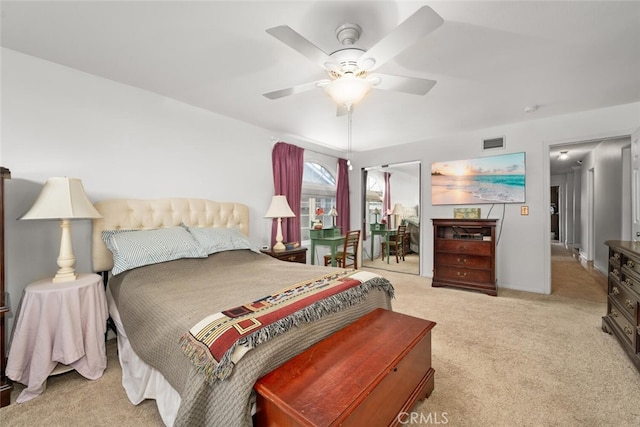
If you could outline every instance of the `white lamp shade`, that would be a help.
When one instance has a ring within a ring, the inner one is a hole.
[[[102,216],[95,208],[86,196],[82,183],[80,179],[63,177],[54,177],[48,179],[41,192],[32,207],[20,218],[21,220],[42,219],[76,219],[101,218]]]
[[[329,211],[329,215],[335,217],[339,216],[337,211],[334,206],[334,208],[333,208]]]
[[[404,214],[404,210],[403,209],[402,204],[398,203],[394,204],[393,215],[402,215]]]
[[[370,90],[372,86],[372,83],[363,78],[354,76],[353,74],[346,74],[341,77],[331,81],[325,88],[326,93],[339,105],[342,106],[349,107],[356,104],[362,100]]]
[[[272,199],[271,204],[265,216],[267,218],[280,218],[295,217],[294,213],[291,209],[284,195],[275,195]]]

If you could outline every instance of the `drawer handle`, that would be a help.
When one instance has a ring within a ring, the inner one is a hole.
[[[627,260],[626,264],[627,266],[628,267],[632,269],[635,267],[635,262],[634,264],[633,260]]]
[[[629,328],[626,324],[623,328],[624,332],[629,335],[631,336],[633,332],[631,328]]]
[[[466,263],[467,261],[467,259],[465,258],[457,258],[457,261],[460,263]]]
[[[616,309],[612,308],[610,313],[612,317],[618,317],[618,313]]]
[[[627,277],[624,281],[624,282],[627,286],[632,287],[633,285],[633,280],[632,282],[631,278]]]
[[[457,272],[457,275],[460,277],[466,277],[467,273],[465,272]]]
[[[615,295],[619,295],[620,292],[618,288],[616,287],[618,286],[614,286],[612,289],[612,293]]]
[[[614,253],[613,257],[615,260],[619,260],[620,258],[620,254],[618,253]]]
[[[625,302],[626,305],[629,309],[633,310],[634,306],[633,302],[629,299],[628,298]]]
[[[612,274],[617,277],[619,277],[619,272],[617,268],[615,268],[612,270]]]
[[[295,256],[289,256],[288,259],[289,261],[293,261],[297,259],[296,258]]]

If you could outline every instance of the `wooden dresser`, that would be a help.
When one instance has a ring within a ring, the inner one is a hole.
[[[617,339],[622,347],[638,369],[640,370],[640,245],[630,241],[617,241],[611,240],[604,243],[609,247],[608,278],[608,292],[607,313],[602,320],[602,327],[604,331],[613,334]]]
[[[0,407],[6,406],[10,404],[10,399],[11,383],[5,375],[6,359],[5,338],[6,340],[5,327],[5,314],[9,311],[6,303],[4,277],[5,276],[4,259],[5,259],[4,246],[4,179],[10,179],[10,170],[0,166],[0,246],[1,250],[0,263]]]
[[[386,426],[406,424],[406,418],[416,402],[429,396],[434,388],[434,370],[431,366],[431,329],[435,326],[434,322],[382,309],[377,309],[313,346],[260,379],[256,384],[257,398],[256,426]]]
[[[497,296],[496,263],[495,259],[496,227],[497,219],[432,219],[434,230],[434,257],[432,286],[436,287],[447,286],[481,291],[493,296]]]

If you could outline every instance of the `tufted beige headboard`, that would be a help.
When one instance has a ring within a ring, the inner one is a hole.
[[[113,266],[112,254],[101,239],[102,230],[136,230],[153,229],[177,226],[181,224],[194,227],[237,227],[247,236],[249,232],[249,208],[243,204],[228,202],[216,202],[204,199],[186,198],[171,198],[152,200],[118,199],[101,201],[95,204],[96,209],[102,214],[103,218],[93,220],[92,247],[92,255],[93,271],[98,272],[111,270]]]

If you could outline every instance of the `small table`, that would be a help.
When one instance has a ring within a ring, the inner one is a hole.
[[[311,237],[311,265],[314,265],[315,261],[315,245],[324,246],[330,246],[331,256],[331,266],[336,267],[337,265],[335,257],[337,249],[340,245],[344,245],[345,236],[343,234],[342,236],[322,237]]]
[[[374,258],[374,249],[375,235],[379,235],[382,237],[384,236],[386,243],[385,248],[386,246],[386,254],[383,254],[383,260],[386,255],[387,261],[389,264],[389,237],[397,234],[397,229],[384,229],[376,230],[372,228],[370,231],[371,233],[371,254],[370,252],[371,262]]]
[[[84,377],[93,380],[101,377],[107,365],[105,338],[108,311],[102,278],[96,274],[80,274],[76,281],[53,283],[51,279],[45,279],[32,283],[25,288],[16,317],[6,370],[6,375],[11,379],[27,386],[16,399],[17,403],[22,403],[37,397],[45,390],[47,377],[53,373],[59,363],[74,369]]]
[[[301,247],[296,248],[288,250],[280,251],[274,251],[272,248],[268,250],[261,250],[261,252],[274,258],[284,261],[290,262],[294,262],[306,264],[306,254],[307,248]]]

